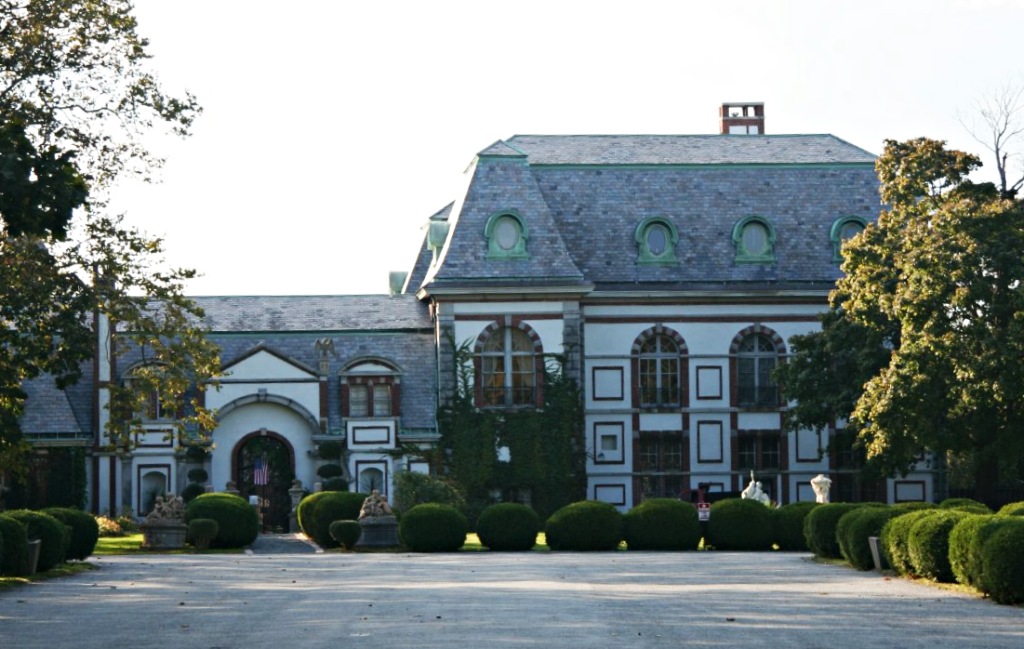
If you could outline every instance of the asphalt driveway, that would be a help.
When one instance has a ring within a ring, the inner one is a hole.
[[[901,580],[813,562],[799,553],[617,553],[287,554],[125,556],[93,558],[99,569],[70,578],[46,581],[0,593],[0,645],[3,649],[132,648],[204,649],[454,647],[494,649],[504,647],[979,647],[1024,647],[1024,610]]]

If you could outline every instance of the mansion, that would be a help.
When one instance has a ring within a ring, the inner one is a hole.
[[[456,346],[471,352],[472,398],[480,409],[529,409],[543,404],[545,358],[560,355],[564,371],[581,386],[587,497],[628,509],[646,498],[743,490],[753,470],[772,499],[781,503],[815,499],[809,480],[821,472],[833,479],[832,500],[932,500],[936,485],[931,468],[872,484],[860,483],[853,458],[828,446],[843,429],[787,431],[787,410],[772,372],[789,355],[789,337],[814,331],[840,272],[842,242],[876,218],[881,206],[873,155],[832,135],[765,135],[763,103],[723,104],[718,135],[516,135],[477,152],[454,201],[426,219],[422,247],[406,273],[392,273],[390,295],[196,298],[224,364],[220,390],[206,392],[206,406],[217,410],[212,451],[198,460],[187,456],[169,432],[168,415],[155,407],[133,451],[114,453],[103,446],[105,385],[127,379],[131,366],[98,353],[82,382],[61,392],[46,381],[31,381],[22,430],[39,447],[75,446],[85,449],[88,509],[145,513],[158,492],[182,492],[190,469],[201,466],[217,491],[231,482],[246,496],[254,457],[273,453],[280,465],[269,477],[279,491],[298,479],[305,490],[318,488],[322,444],[338,441],[343,477],[351,490],[392,492],[396,472],[431,470],[420,453],[438,441],[438,409],[456,394]],[[100,325],[98,337],[117,335]]]

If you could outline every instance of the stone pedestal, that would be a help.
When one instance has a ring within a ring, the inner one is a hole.
[[[142,547],[146,549],[162,550],[167,549],[179,549],[184,547],[188,525],[181,523],[143,523],[140,528],[144,536]]]
[[[356,545],[357,548],[370,547],[377,548],[399,546],[397,519],[393,516],[387,515],[385,516],[364,517],[359,520],[362,530],[361,536]]]

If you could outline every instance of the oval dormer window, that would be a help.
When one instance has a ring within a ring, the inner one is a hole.
[[[646,233],[646,241],[649,252],[654,256],[660,256],[664,255],[668,247],[669,235],[666,228],[661,223],[654,223],[649,226]]]
[[[508,251],[514,250],[519,241],[520,236],[518,220],[510,216],[503,216],[498,219],[495,229],[495,238],[497,245],[501,250]]]

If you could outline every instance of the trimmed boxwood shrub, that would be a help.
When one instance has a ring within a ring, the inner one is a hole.
[[[20,521],[4,514],[0,514],[0,535],[3,539],[4,550],[0,555],[0,575],[9,576],[15,576],[23,574],[26,560],[26,554],[28,538],[26,525]]]
[[[189,521],[187,532],[188,537],[195,547],[200,550],[204,550],[208,549],[212,541],[216,538],[219,529],[219,525],[217,521],[213,519],[203,518],[197,518]]]
[[[233,494],[214,492],[198,496],[186,505],[186,523],[199,518],[214,519],[218,525],[218,533],[210,545],[214,548],[237,548],[251,545],[259,534],[259,519],[256,510],[243,498]]]
[[[981,559],[981,548],[990,528],[990,524],[996,517],[992,515],[970,515],[956,523],[949,534],[949,560],[953,576],[958,583],[971,586],[978,587],[982,568]]]
[[[332,539],[340,546],[348,550],[353,549],[361,536],[362,528],[360,524],[357,520],[336,520],[331,523],[329,529],[329,533]]]
[[[993,513],[989,507],[982,503],[976,500],[968,498],[949,498],[939,503],[939,509],[953,509],[978,514],[989,514]]]
[[[204,485],[196,483],[190,483],[182,491],[181,496],[186,505],[197,497],[207,492]]]
[[[454,507],[439,503],[425,503],[414,507],[404,513],[399,523],[399,534],[401,541],[409,550],[417,552],[451,552],[456,551],[463,546],[468,530],[468,522],[465,516]]]
[[[344,474],[343,468],[339,465],[334,463],[328,463],[319,467],[316,472],[319,477],[325,480],[332,478],[342,477]]]
[[[195,468],[188,471],[187,476],[190,482],[195,483],[205,483],[208,479],[208,472],[202,468]]]
[[[817,556],[823,558],[841,558],[841,553],[836,535],[836,528],[840,517],[862,505],[855,503],[824,503],[813,509],[804,519],[804,535],[809,549]]]
[[[354,520],[358,519],[362,504],[369,495],[356,492],[348,492],[326,491],[310,495],[300,503],[300,525],[304,533],[324,549],[337,547],[337,542],[330,536],[330,524],[338,520]]]
[[[1006,517],[994,526],[992,531],[981,547],[981,562],[982,566],[981,589],[995,601],[1002,604],[1016,604],[1024,602],[1024,563],[1021,559],[1024,555],[1024,519],[1016,517]]]
[[[322,486],[322,491],[332,491],[336,492],[343,491],[348,491],[348,483],[343,477],[332,477],[323,481]]]
[[[854,567],[860,570],[871,570],[875,567],[868,539],[873,536],[880,536],[882,529],[888,520],[899,514],[888,507],[859,507],[848,512],[839,519],[836,529],[837,538],[843,558]]]
[[[911,563],[915,574],[944,583],[950,583],[954,581],[949,559],[949,535],[955,524],[972,514],[966,512],[952,509],[946,510],[940,509],[914,523],[909,532],[907,547]]]
[[[66,555],[66,559],[84,560],[91,556],[96,546],[99,536],[99,526],[95,519],[92,515],[77,509],[69,508],[49,508],[42,511],[52,516],[71,528]]]
[[[554,512],[548,519],[545,526],[547,544],[551,550],[602,551],[616,550],[623,537],[623,529],[622,514],[611,504],[599,501],[579,501],[565,506]]]
[[[812,501],[804,501],[787,504],[771,511],[772,533],[772,542],[778,545],[779,550],[788,551],[805,551],[809,549],[804,534],[804,518],[819,504]]]
[[[7,515],[25,524],[29,540],[38,539],[42,541],[37,568],[37,572],[45,572],[64,562],[67,548],[70,537],[70,528],[52,516],[42,512],[26,510],[6,511]]]
[[[908,501],[891,505],[890,508],[899,515],[915,511],[936,509],[937,505],[929,502],[921,501]]]
[[[772,529],[772,513],[770,508],[753,499],[731,498],[712,503],[710,510],[710,518],[708,522],[706,543],[719,550],[731,550],[758,551],[771,549]]]
[[[531,507],[516,503],[501,503],[487,506],[481,513],[476,524],[476,531],[482,545],[494,551],[527,551],[534,547],[541,525],[539,517]]]
[[[692,504],[671,498],[656,498],[643,501],[623,515],[623,535],[629,550],[696,550],[701,538],[701,530],[696,508]]]
[[[882,529],[880,540],[884,549],[887,562],[893,570],[902,575],[913,574],[913,568],[909,553],[908,544],[910,530],[917,521],[941,511],[936,508],[927,508],[912,511],[889,520]]]
[[[1014,516],[1024,516],[1024,501],[1006,504],[998,512],[999,515]]]

